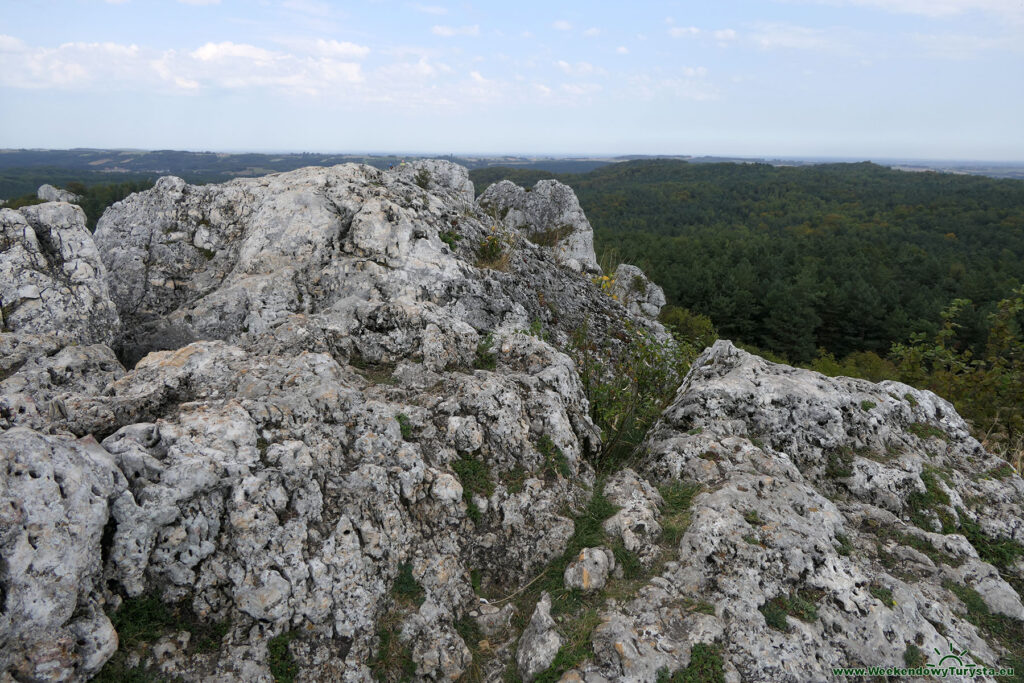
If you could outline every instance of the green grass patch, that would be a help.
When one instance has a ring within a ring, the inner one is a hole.
[[[135,598],[125,599],[117,610],[108,615],[118,635],[119,643],[118,650],[94,679],[103,683],[167,680],[161,676],[142,667],[131,668],[127,667],[127,653],[143,645],[152,644],[161,638],[182,631],[188,631],[191,635],[186,653],[210,653],[218,650],[231,625],[230,620],[211,622],[201,620],[186,603],[166,604],[154,595],[145,595]]]
[[[528,240],[540,246],[553,247],[560,241],[571,234],[573,230],[572,226],[568,225],[562,225],[546,230],[539,231],[528,233],[526,236]]]
[[[453,461],[452,466],[456,473],[463,488],[463,498],[467,505],[467,514],[475,523],[479,523],[481,519],[481,514],[479,509],[473,501],[473,495],[476,494],[486,498],[494,492],[494,485],[490,475],[490,471],[486,464],[468,455],[462,454],[459,460]]]
[[[457,248],[457,242],[463,238],[462,235],[454,231],[449,230],[439,233],[439,239],[444,243],[449,246],[451,250],[455,251]]]
[[[911,668],[918,668],[923,666],[928,662],[920,648],[916,645],[912,643],[907,643],[903,656],[903,660],[906,667]]]
[[[913,434],[923,440],[934,437],[943,440],[949,440],[948,435],[942,430],[926,423],[916,422],[907,426],[907,431]]]
[[[509,494],[517,494],[523,491],[525,486],[525,482],[529,475],[525,469],[517,465],[510,470],[500,475],[500,481],[504,483]]]
[[[1012,476],[1017,471],[1008,463],[1005,462],[989,470],[982,475],[982,478],[1000,480],[1004,480]]]
[[[402,438],[407,441],[411,440],[412,434],[412,425],[409,417],[405,413],[400,413],[396,416],[396,420],[399,424]]]
[[[893,595],[891,590],[882,586],[872,585],[869,590],[872,596],[879,600],[888,607],[892,608],[895,604],[893,599]]]
[[[948,509],[951,500],[939,483],[937,471],[933,467],[925,466],[920,474],[920,478],[926,489],[924,493],[917,491],[911,492],[907,497],[906,503],[911,521],[917,526],[927,531],[934,531],[932,524],[933,515],[938,518],[941,524],[943,533],[953,533],[956,527],[955,521]]]
[[[407,683],[415,680],[416,667],[412,657],[411,644],[401,642],[400,633],[397,629],[398,623],[392,613],[377,626],[376,634],[378,641],[377,653],[368,663],[375,680],[391,683]]]
[[[853,549],[853,545],[847,536],[843,534],[836,534],[836,539],[839,543],[839,547],[837,549],[838,554],[848,557]]]
[[[564,478],[569,478],[573,475],[568,459],[552,440],[547,433],[541,436],[536,445],[537,450],[544,458],[544,462],[543,471],[545,475],[556,476],[560,476]]]
[[[956,567],[963,563],[963,559],[948,554],[936,548],[927,540],[908,533],[903,532],[888,526],[878,526],[869,522],[865,529],[874,533],[881,543],[890,540],[902,545],[910,547],[920,552],[937,564],[945,564]],[[879,547],[879,553],[884,565],[891,569],[897,563],[894,557],[887,562],[883,555],[889,556]]]
[[[612,544],[612,550],[616,561],[616,565],[622,569],[624,579],[629,580],[640,578],[644,575],[644,569],[637,555],[633,552],[625,548],[620,539]]]
[[[1002,573],[1006,573],[1015,562],[1018,557],[1024,555],[1024,546],[1009,539],[995,539],[983,533],[979,525],[970,519],[962,509],[957,510],[960,520],[960,527],[958,531],[963,534],[977,551],[982,559],[996,567]]]
[[[749,510],[743,513],[743,518],[746,523],[752,526],[761,526],[763,522],[760,518],[758,512],[755,510]]]
[[[397,603],[403,603],[417,608],[425,601],[425,592],[415,579],[412,572],[412,564],[407,562],[399,566],[399,571],[392,587],[392,595]]]
[[[293,683],[298,673],[298,667],[288,645],[299,636],[299,631],[291,630],[281,633],[268,641],[268,664],[275,683]]]
[[[690,663],[684,669],[671,673],[664,669],[657,673],[657,683],[724,683],[725,679],[724,668],[724,661],[720,647],[712,644],[698,643],[693,645],[690,654]]]
[[[1024,680],[1024,669],[1018,667],[1024,666],[1024,621],[1003,615],[991,612],[978,592],[967,586],[946,581],[943,585],[960,599],[965,605],[967,612],[965,616],[967,620],[995,639],[1010,652],[1010,656],[1004,656],[999,663],[1005,667],[1014,667],[1016,677],[1008,680]]]
[[[664,502],[660,523],[662,527],[662,534],[661,543],[667,550],[675,551],[690,522],[690,509],[694,498],[703,488],[698,484],[693,484],[680,481],[675,481],[669,484],[659,487],[659,492]]]
[[[534,679],[536,683],[553,683],[559,680],[564,673],[573,668],[586,659],[592,652],[590,638],[594,629],[600,622],[597,609],[588,609],[580,616],[569,623],[564,634],[565,642],[559,650],[549,668]]]
[[[818,618],[816,604],[821,595],[820,591],[812,590],[804,590],[794,592],[786,596],[778,596],[768,601],[758,609],[763,613],[767,626],[787,633],[790,629],[786,616],[792,616],[806,622],[813,622]]]
[[[916,407],[918,404],[918,402],[914,396],[910,393],[906,393],[903,398],[912,406],[910,407]]]
[[[860,408],[864,411],[869,411],[877,406],[873,401],[862,401],[860,404]]]
[[[826,457],[825,476],[831,479],[843,479],[852,476],[853,472],[852,466],[853,460],[853,452],[847,448],[840,448],[827,452]]]

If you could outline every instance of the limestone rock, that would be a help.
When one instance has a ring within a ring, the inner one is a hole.
[[[38,188],[37,193],[38,198],[47,202],[64,202],[73,203],[79,201],[80,197],[72,192],[58,188],[48,184],[43,184]]]
[[[567,589],[578,589],[587,592],[599,591],[603,589],[611,573],[615,567],[614,553],[606,548],[602,547],[596,548],[583,548],[579,554],[566,568],[564,572],[564,584]]]
[[[600,272],[593,247],[593,230],[571,188],[555,180],[542,180],[537,182],[532,189],[527,190],[505,179],[487,188],[478,200],[479,206],[493,213],[495,217],[520,230],[532,241],[553,248],[558,262],[576,271]]]
[[[550,614],[551,604],[549,595],[545,592],[538,602],[528,625],[521,637],[516,655],[517,670],[522,680],[528,683],[532,682],[537,675],[549,668],[562,644],[562,639],[556,630],[554,621]]]
[[[900,667],[909,644],[927,653],[967,649],[977,661],[1002,662],[1006,652],[988,633],[972,624],[950,584],[976,591],[991,611],[1020,619],[1019,568],[986,564],[962,535],[933,533],[914,492],[942,490],[951,504],[936,503],[935,514],[970,515],[989,537],[1021,542],[1023,483],[1014,475],[1000,482],[979,476],[996,464],[967,433],[966,426],[944,400],[893,382],[876,384],[775,365],[719,341],[694,363],[675,400],[649,435],[641,471],[652,481],[687,480],[703,484],[705,491],[695,497],[678,553],[630,602],[607,609],[593,639],[595,658],[579,670],[584,679],[651,680],[658,669],[681,670],[693,642],[719,643],[727,671],[751,681],[828,680],[832,668],[856,662]],[[970,495],[987,501],[968,513],[964,502]],[[918,435],[930,431],[943,437],[925,440]]]
[[[635,266],[627,264],[619,264],[613,276],[613,284],[610,291],[632,314],[656,320],[662,308],[667,302],[662,288],[648,279],[641,269]]]
[[[0,209],[0,312],[4,331],[33,334],[53,334],[64,343],[110,343],[119,331],[119,320],[107,288],[105,270],[92,237],[85,227],[85,215],[80,207],[61,203],[45,203],[15,210]]]
[[[658,556],[659,552],[656,542],[662,531],[658,520],[660,516],[660,507],[663,503],[661,495],[652,485],[638,476],[632,469],[626,468],[611,476],[605,484],[604,494],[612,504],[620,509],[605,521],[603,527],[606,533],[621,540],[625,549],[636,554],[645,566],[651,566]]]
[[[1,213],[0,285],[6,329],[0,337],[0,536],[0,678],[81,681],[99,670],[118,644],[107,612],[155,597],[202,622],[226,624],[213,648],[190,623],[175,625],[124,658],[139,674],[195,681],[270,680],[270,649],[285,641],[302,680],[362,681],[413,666],[417,679],[499,678],[508,666],[530,679],[549,667],[572,623],[553,622],[548,595],[538,602],[526,633],[516,632],[511,601],[563,554],[599,481],[589,462],[602,446],[578,368],[561,349],[584,324],[598,346],[617,338],[625,322],[666,338],[640,300],[615,300],[548,248],[523,237],[553,221],[590,234],[570,190],[555,183],[508,192],[506,272],[476,261],[494,219],[473,202],[465,170],[443,162],[419,162],[389,172],[351,164],[198,187],[170,177],[108,209],[92,242],[77,207],[56,203]],[[835,378],[775,365],[720,342],[699,357],[631,468],[607,474],[601,493],[618,509],[603,525],[605,546],[584,549],[561,578],[590,591],[599,611],[585,653],[564,680],[649,681],[687,667],[704,646],[719,648],[725,680],[822,680],[833,667],[854,663],[901,664],[908,642],[928,653],[953,643],[986,663],[1006,662],[1002,644],[964,615],[982,603],[1001,618],[1020,619],[1024,560],[991,549],[1024,542],[1024,482],[975,442],[948,402],[904,385]],[[599,592],[619,544],[640,562],[627,565],[642,576]],[[668,509],[658,490],[680,481],[702,486],[688,511]]]
[[[455,199],[467,206],[471,205],[475,198],[475,190],[466,168],[445,160],[429,159],[424,159],[398,165],[387,172],[404,180],[418,185],[426,190],[437,191],[448,193]]]
[[[125,480],[109,455],[92,439],[80,442],[66,438],[41,435],[25,428],[16,428],[0,433],[0,533],[0,593],[3,597],[3,608],[0,612],[0,670],[17,678],[56,681],[79,680],[97,672],[117,648],[117,636],[102,608],[101,577],[104,569],[99,546],[109,520],[108,500],[125,489]]]

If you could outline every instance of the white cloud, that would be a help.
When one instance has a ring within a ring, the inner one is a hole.
[[[946,59],[961,60],[973,59],[988,51],[999,50],[1019,52],[1024,51],[1024,45],[1018,40],[1006,37],[986,37],[974,35],[944,33],[946,34],[913,34],[910,38],[930,56]]]
[[[629,54],[629,49],[624,46],[620,46],[615,49],[616,53],[621,55],[625,55]]]
[[[577,76],[603,73],[603,70],[597,68],[589,62],[581,61],[574,63],[570,63],[563,60],[555,61],[556,66],[567,75]]]
[[[317,54],[329,57],[342,58],[364,58],[371,52],[369,47],[347,42],[342,42],[331,40],[317,39],[313,45],[313,51]]]
[[[765,49],[791,49],[820,50],[834,48],[835,44],[826,34],[824,30],[783,23],[765,23],[759,25],[752,35],[755,44]]]
[[[683,99],[698,101],[709,101],[719,99],[718,90],[706,80],[708,73],[706,67],[684,67],[674,74],[660,75],[643,74],[635,76],[628,81],[628,87],[623,89],[622,95],[631,99],[650,100],[658,98]]]
[[[563,20],[559,20],[552,23],[552,27],[560,31],[568,31],[572,30],[572,25],[570,22]]]
[[[602,31],[600,28],[594,27],[590,27],[583,32],[583,35],[587,37],[597,37],[601,35]]]
[[[21,40],[13,36],[0,34],[0,53],[13,52],[20,52],[24,50],[26,46]]]
[[[106,0],[104,1],[108,4],[123,4],[130,1],[131,0]]]
[[[433,15],[444,15],[448,13],[448,9],[442,6],[434,5],[426,5],[416,3],[412,4],[412,8],[420,12]]]
[[[601,91],[603,86],[591,83],[568,83],[561,86],[561,90],[567,94],[578,97],[591,95]]]
[[[219,4],[221,0],[177,0],[179,3],[198,6],[213,5]]]
[[[331,13],[331,8],[328,3],[318,0],[286,0],[281,4],[284,9],[318,17],[328,17]]]
[[[442,25],[436,25],[432,27],[432,34],[444,37],[467,36],[478,36],[480,31],[479,25],[464,26],[458,27]]]
[[[818,4],[847,5],[856,5],[873,7],[895,13],[912,14],[937,18],[942,17],[949,17],[972,12],[979,12],[1019,21],[1024,19],[1024,4],[1017,0],[815,0]]]
[[[737,32],[732,29],[724,29],[720,30],[713,31],[713,37],[717,40],[723,42],[735,40],[737,37]]]
[[[235,58],[264,62],[273,60],[276,53],[247,44],[237,44],[229,41],[220,43],[207,43],[191,53],[192,57],[202,61],[211,61]]]
[[[692,26],[688,27],[672,27],[668,32],[671,37],[676,38],[700,35],[700,29]]]

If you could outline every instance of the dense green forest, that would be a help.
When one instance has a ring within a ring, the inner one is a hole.
[[[594,228],[597,251],[641,266],[665,289],[669,302],[709,316],[721,334],[772,351],[796,362],[810,362],[822,348],[840,358],[858,350],[886,354],[894,343],[907,341],[914,332],[935,333],[941,324],[939,313],[955,298],[971,299],[976,305],[962,312],[960,338],[975,347],[984,343],[987,317],[1024,277],[1024,182],[947,174],[899,172],[868,163],[786,167],[757,164],[692,164],[670,159],[613,164],[582,175],[558,176],[573,188]],[[529,186],[546,174],[530,171],[489,168],[470,172],[479,191],[501,177]]]

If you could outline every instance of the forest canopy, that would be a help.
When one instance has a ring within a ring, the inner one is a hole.
[[[886,354],[894,343],[906,342],[914,333],[936,334],[942,324],[940,312],[955,299],[970,299],[974,305],[962,312],[958,338],[979,349],[985,344],[988,315],[1024,278],[1024,182],[950,174],[901,172],[869,163],[784,167],[756,164],[695,164],[671,159],[611,164],[589,173],[557,177],[575,190],[593,226],[598,253],[641,266],[665,291],[670,303],[709,317],[722,335],[807,363],[823,349],[839,358],[861,350]],[[478,190],[504,177],[526,186],[551,174],[489,167],[470,172]]]

